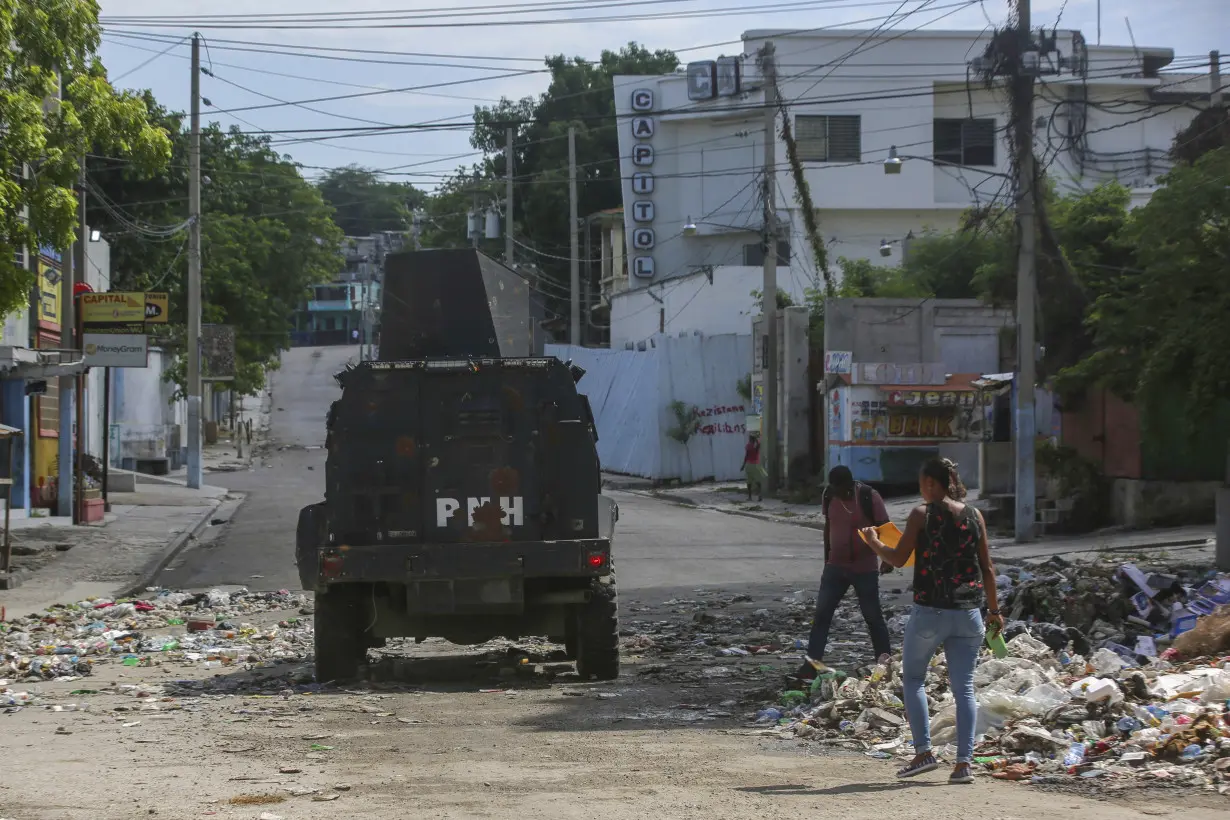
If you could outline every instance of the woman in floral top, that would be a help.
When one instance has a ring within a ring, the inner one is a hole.
[[[917,757],[897,774],[904,779],[940,768],[931,748],[929,715],[924,685],[929,662],[941,644],[944,648],[950,687],[956,702],[958,748],[955,768],[949,779],[951,783],[971,783],[976,710],[973,676],[986,627],[996,631],[1004,628],[997,601],[995,570],[989,555],[985,523],[979,510],[962,502],[966,493],[953,462],[939,458],[927,461],[920,472],[920,492],[925,503],[911,511],[904,534],[895,550],[884,546],[873,527],[863,531],[870,546],[884,561],[901,568],[916,551],[914,574],[914,608],[906,628],[903,651],[903,694]],[[981,610],[985,600],[989,607],[985,625]]]

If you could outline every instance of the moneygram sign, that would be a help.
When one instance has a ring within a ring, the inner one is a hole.
[[[85,332],[83,336],[84,363],[88,367],[146,367],[148,359],[148,338],[144,334],[96,333]]]

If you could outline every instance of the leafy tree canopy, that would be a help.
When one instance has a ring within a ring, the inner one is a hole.
[[[583,216],[622,205],[613,83],[614,75],[656,75],[673,72],[680,62],[670,50],[651,51],[633,42],[617,51],[604,51],[597,62],[557,55],[544,60],[552,78],[546,91],[537,98],[504,99],[496,105],[475,108],[472,144],[489,156],[477,169],[463,169],[433,197],[429,211],[440,227],[449,226],[445,244],[465,244],[465,212],[473,208],[477,189],[480,209],[503,197],[506,128],[514,128],[515,231],[519,241],[541,252],[517,249],[518,258],[536,264],[551,284],[567,292],[569,247],[568,128],[575,126],[578,173],[578,214]]]
[[[0,176],[0,316],[27,304],[33,275],[14,266],[15,251],[23,247],[68,249],[74,238],[77,203],[73,188],[79,177],[81,156],[92,148],[120,155],[148,173],[164,166],[171,153],[167,134],[150,123],[145,101],[139,96],[114,91],[97,56],[100,38],[97,3],[90,0],[2,0],[0,10],[0,167],[5,173]],[[62,84],[63,96],[58,104],[52,100]],[[29,170],[21,180],[23,166]]]
[[[408,231],[412,225],[412,213],[426,202],[426,194],[407,183],[383,180],[377,172],[354,165],[327,171],[316,184],[323,198],[335,210],[334,221],[346,236],[364,236],[383,231]]]
[[[266,137],[254,137],[211,124],[202,129],[202,244],[202,321],[236,326],[236,390],[250,394],[262,388],[264,367],[276,364],[278,352],[289,345],[290,316],[306,297],[308,285],[331,279],[343,266],[340,250],[342,234],[318,188],[302,177],[296,164],[272,150]],[[132,227],[164,227],[182,222],[187,214],[188,137],[183,114],[168,112],[149,99],[151,110],[172,135],[173,159],[162,173],[149,175],[120,158],[97,157],[88,167],[91,196],[87,199],[91,223],[101,230],[112,245],[113,290],[168,290],[173,322],[186,322],[187,230],[167,239],[153,238]],[[170,371],[176,383],[184,385],[183,363]],[[182,330],[171,330],[176,339],[182,339]]]
[[[1190,423],[1209,417],[1230,392],[1230,327],[1225,318],[1230,315],[1230,206],[1230,147],[1221,147],[1203,154],[1191,164],[1181,164],[1168,174],[1147,205],[1132,212],[1123,237],[1134,249],[1136,262],[1096,299],[1087,318],[1097,350],[1064,374],[1071,380],[1106,384],[1125,397],[1136,399],[1146,414],[1156,399],[1175,391],[1185,396]]]

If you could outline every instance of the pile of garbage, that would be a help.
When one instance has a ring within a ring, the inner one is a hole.
[[[1183,634],[1191,630],[1199,618],[1212,614],[1218,607],[1230,604],[1230,576],[1220,576],[1204,568],[1180,569],[1103,562],[1074,564],[1057,556],[1035,567],[1003,567],[998,582],[1002,609],[1008,622],[1005,634],[1009,638],[1027,631],[1057,650],[1069,647],[1079,654],[1088,655],[1094,648],[1106,646],[1117,652],[1143,661],[1160,656]],[[1230,651],[1230,636],[1225,644],[1192,648],[1198,656]]]
[[[974,677],[978,709],[976,764],[994,778],[1044,784],[1064,783],[1071,778],[1169,782],[1230,793],[1230,606],[1215,603],[1230,594],[1230,576],[1207,577],[1193,588],[1170,576],[1147,575],[1129,564],[1114,573],[1065,574],[1052,562],[1050,573],[1018,573],[1010,607],[1015,607],[1007,656],[998,659],[987,649]],[[914,754],[902,699],[900,655],[891,662],[868,667],[853,675],[830,669],[804,688],[785,690],[778,702],[759,711],[753,720],[773,734],[853,747],[873,757],[910,759]],[[926,684],[933,746],[951,761],[956,737],[956,711],[942,652],[929,666]],[[1045,614],[1059,622],[1026,622],[1019,616]],[[1188,617],[1206,604],[1213,603],[1206,613]],[[1126,596],[1130,610],[1116,610]]]
[[[231,592],[192,593],[157,590],[142,598],[120,600],[90,599],[73,604],[55,606],[41,613],[0,622],[0,707],[24,705],[33,696],[8,689],[8,681],[27,682],[71,680],[92,674],[96,664],[116,663],[132,667],[147,667],[168,660],[210,669],[242,663],[265,665],[306,658],[311,648],[310,624],[293,617],[276,625],[257,627],[244,620],[260,613],[305,609],[305,596],[287,591],[253,592],[242,589]]]

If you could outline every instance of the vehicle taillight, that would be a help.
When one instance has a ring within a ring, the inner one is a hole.
[[[336,553],[333,553],[322,556],[321,561],[321,573],[324,578],[336,578],[341,576],[343,568],[343,556]]]
[[[587,560],[590,567],[594,569],[601,569],[606,563],[606,556],[602,553],[594,553],[589,555]]]

